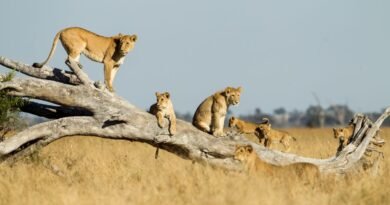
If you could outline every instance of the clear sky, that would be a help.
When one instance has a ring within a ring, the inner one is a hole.
[[[114,82],[117,94],[122,96],[140,108],[148,108],[155,100],[154,92],[159,91],[170,91],[175,109],[181,112],[193,112],[203,99],[211,94],[228,86],[243,86],[243,92],[239,106],[230,108],[234,113],[243,114],[251,113],[257,107],[266,112],[272,112],[275,108],[284,107],[288,110],[297,109],[303,110],[316,103],[313,93],[317,94],[323,106],[327,107],[332,104],[346,104],[356,112],[377,111],[390,105],[390,1],[386,0],[282,0],[198,0],[194,1],[176,0],[99,1],[95,0],[32,1],[10,0],[3,0],[1,4],[0,21],[0,55],[28,63],[43,61],[48,55],[55,33],[65,27],[80,26],[102,35],[109,36],[121,33],[139,35],[139,40],[133,52],[129,53]],[[89,76],[95,80],[103,80],[103,64],[92,62],[84,57],[81,62]],[[60,44],[49,65],[68,69],[64,64],[66,55]],[[0,67],[0,73],[7,70]]]

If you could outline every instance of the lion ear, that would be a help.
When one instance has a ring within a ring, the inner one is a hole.
[[[170,96],[169,92],[165,92],[164,94],[166,98],[170,98]]]
[[[158,97],[160,95],[159,92],[155,92],[156,97]]]
[[[235,117],[233,116],[229,119],[234,120],[235,120]]]
[[[240,85],[237,89],[237,91],[241,93],[242,91],[242,87]]]
[[[135,35],[131,35],[130,39],[132,42],[136,42],[138,38],[137,35],[133,34]]]
[[[121,38],[123,37],[123,34],[119,33],[113,37],[116,43],[120,43]]]
[[[246,148],[246,150],[250,153],[254,152],[253,151],[253,147],[251,145],[247,145]]]
[[[231,92],[231,87],[227,87],[226,89],[225,87],[225,93],[228,94]]]
[[[269,124],[269,119],[264,117],[262,120],[263,121],[262,124]]]

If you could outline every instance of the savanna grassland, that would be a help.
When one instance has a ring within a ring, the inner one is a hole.
[[[352,176],[336,178],[332,176],[325,176],[316,182],[310,184],[302,182],[297,177],[283,176],[274,178],[261,175],[251,176],[245,173],[232,172],[183,159],[160,149],[159,159],[154,158],[155,148],[147,144],[136,142],[88,137],[68,137],[56,141],[30,156],[22,160],[12,163],[4,163],[0,165],[0,204],[157,204],[161,205],[184,204],[317,204],[390,204],[390,157],[390,151],[388,143],[382,148],[385,156],[382,166],[383,173],[379,176],[375,176],[361,174]],[[335,152],[338,143],[332,136],[331,128],[317,129],[292,128],[287,130],[299,140],[292,145],[291,152],[310,157],[325,158],[332,156]],[[390,142],[390,128],[383,128],[381,134],[385,141]]]

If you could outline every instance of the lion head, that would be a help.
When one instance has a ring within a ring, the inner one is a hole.
[[[247,161],[250,156],[251,155],[253,151],[253,147],[250,145],[239,145],[235,147],[237,148],[236,149],[234,155],[234,159],[242,162]]]
[[[118,41],[119,48],[119,52],[121,55],[125,55],[134,49],[135,43],[137,40],[137,35],[126,35],[118,34],[116,37],[116,38]]]
[[[259,136],[268,135],[271,129],[271,125],[267,120],[267,123],[263,123],[258,126],[255,131],[255,135],[259,137]]]
[[[348,134],[348,130],[345,128],[333,128],[334,136],[334,138],[342,140],[342,141],[349,137]]]
[[[233,115],[229,120],[229,125],[228,125],[230,128],[235,126],[237,122],[237,117],[236,119]]]
[[[240,94],[242,90],[242,88],[240,87],[236,88],[230,87],[226,87],[228,88],[225,88],[224,92],[223,92],[227,99],[228,106],[229,105],[235,105],[239,104],[240,100]]]
[[[155,94],[157,98],[157,104],[156,102],[157,107],[159,110],[163,110],[163,109],[167,108],[170,100],[170,96],[169,92],[166,92],[162,93],[156,92]]]

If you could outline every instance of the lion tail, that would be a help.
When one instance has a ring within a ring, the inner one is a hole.
[[[54,53],[56,46],[61,34],[64,31],[62,30],[58,32],[55,37],[53,41],[51,49],[49,54],[47,58],[44,62],[40,63],[33,63],[33,67],[40,68],[42,68],[50,59]]]

